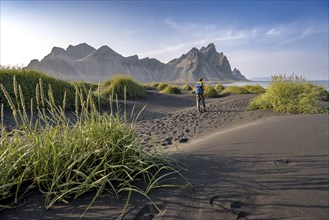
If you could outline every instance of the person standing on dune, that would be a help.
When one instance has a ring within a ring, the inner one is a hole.
[[[195,87],[196,101],[197,109],[200,113],[201,111],[201,105],[200,107],[201,103],[200,103],[202,100],[203,109],[204,113],[205,111],[206,113],[205,100],[204,96],[205,86],[203,82],[203,80],[201,77],[197,83],[196,83]]]

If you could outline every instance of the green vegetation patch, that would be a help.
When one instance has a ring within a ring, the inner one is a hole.
[[[161,92],[161,93],[170,94],[181,94],[181,90],[176,86],[173,86],[169,85],[170,86],[166,86]]]
[[[169,85],[165,83],[159,83],[157,87],[158,90],[161,91],[167,87]]]
[[[24,91],[24,98],[23,103],[28,107],[31,100],[36,98],[36,89],[40,79],[44,83],[41,85],[44,90],[48,90],[49,87],[51,87],[56,105],[62,104],[64,95],[66,92],[66,108],[74,108],[75,88],[73,84],[68,82],[56,79],[52,77],[48,76],[43,73],[38,71],[21,69],[16,68],[0,68],[0,84],[4,85],[10,97],[17,99],[19,95],[19,90]],[[5,108],[9,107],[7,100],[4,96],[4,93],[0,91],[0,103],[4,103]],[[43,94],[47,97],[49,94]]]
[[[187,85],[182,86],[182,89],[185,90],[192,90],[192,87],[191,86],[186,84]]]
[[[245,88],[240,86],[229,86],[225,88],[225,89],[220,93],[224,95],[233,94],[246,94],[250,92]]]
[[[207,85],[205,89],[204,96],[205,94],[205,97],[213,98],[217,98],[218,96],[217,92],[213,86]]]
[[[53,90],[43,91],[42,82],[38,85],[40,90],[36,99],[41,101],[36,103],[38,111],[35,115],[29,115],[23,105],[15,106],[14,103],[19,103],[25,96],[21,92],[17,100],[12,100],[4,86],[1,87],[8,103],[12,104],[13,114],[17,123],[15,129],[9,131],[3,126],[3,106],[1,110],[0,148],[0,208],[6,208],[12,205],[16,205],[22,197],[32,189],[39,189],[45,196],[45,204],[47,209],[57,202],[69,202],[92,190],[96,194],[87,209],[104,190],[112,192],[118,199],[121,192],[128,192],[127,206],[132,192],[137,192],[147,197],[151,189],[165,187],[174,187],[164,181],[179,174],[180,167],[172,160],[155,151],[143,148],[138,142],[134,129],[135,118],[128,123],[125,117],[121,118],[118,114],[112,114],[112,108],[110,114],[102,114],[98,111],[90,90],[86,95],[80,90],[76,90],[75,102],[75,117],[71,118],[67,117],[63,107],[55,104]],[[41,102],[43,93],[49,94],[44,100],[44,106]],[[142,181],[142,188],[135,185],[137,181]]]
[[[303,78],[295,75],[288,76],[284,75],[276,75],[272,77],[272,83],[270,87],[262,94],[253,99],[249,106],[249,110],[260,109],[269,109],[281,112],[294,113],[321,113],[326,111],[318,105],[318,101],[322,99],[326,99],[327,94],[326,90],[322,87],[318,86],[307,81]]]
[[[256,85],[246,85],[241,88],[243,88],[249,92],[247,93],[252,93],[256,94],[258,93],[262,93],[266,91],[265,88],[264,88],[258,84]]]
[[[124,75],[117,75],[112,78],[106,81],[100,85],[100,93],[102,97],[106,97],[107,98],[111,96],[112,94],[118,96],[118,98],[124,98],[125,95],[127,99],[139,98],[144,99],[142,98],[146,98],[146,88],[141,84],[135,81],[132,77]]]
[[[222,84],[219,84],[215,85],[214,89],[215,89],[217,93],[221,93],[225,88]]]
[[[151,82],[153,83],[148,83],[149,88],[150,87],[157,88],[157,87],[159,84],[159,82]]]

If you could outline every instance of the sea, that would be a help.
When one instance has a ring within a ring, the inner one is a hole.
[[[265,88],[269,87],[271,85],[271,81],[247,81],[245,82],[231,82],[223,83],[223,87],[235,85],[237,86],[252,85],[257,85],[257,84]],[[329,91],[329,80],[309,80],[309,82],[310,82],[323,87],[328,91]]]

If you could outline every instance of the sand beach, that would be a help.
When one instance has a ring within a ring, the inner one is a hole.
[[[182,173],[191,186],[185,187],[154,190],[149,195],[160,211],[160,213],[148,199],[137,194],[131,199],[129,208],[123,216],[121,212],[125,204],[124,195],[118,200],[112,195],[105,193],[99,197],[85,215],[83,219],[201,219],[224,219],[328,219],[329,207],[329,148],[328,144],[329,128],[329,114],[291,114],[279,113],[267,110],[248,111],[246,107],[255,94],[234,95],[218,98],[206,99],[207,111],[200,113],[196,111],[195,96],[186,91],[178,95],[161,94],[156,90],[148,90],[148,98],[144,100],[127,101],[127,113],[135,106],[135,115],[146,105],[136,123],[136,131],[141,142],[147,147],[159,146],[164,153],[182,163],[187,170]],[[0,219],[79,219],[94,196],[93,192],[67,204],[60,203],[47,210],[43,207],[44,199],[40,193],[35,192],[30,195],[15,208],[0,211]],[[178,177],[169,181],[176,184],[186,184],[184,179]],[[328,101],[323,104],[328,109]]]

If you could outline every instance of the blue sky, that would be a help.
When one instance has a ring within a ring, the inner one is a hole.
[[[141,58],[148,57],[155,58],[165,63],[186,53],[193,47],[200,48],[214,42],[218,52],[223,52],[229,60],[232,68],[237,68],[248,78],[274,75],[280,73],[301,75],[311,80],[328,78],[328,0],[324,1],[221,1],[80,1],[11,1],[1,0],[1,13],[0,64],[25,66],[33,59],[41,59],[49,53],[54,45],[65,49],[70,45],[76,45],[84,42],[97,49],[103,45],[107,45],[114,50],[124,56],[137,55]]]

